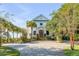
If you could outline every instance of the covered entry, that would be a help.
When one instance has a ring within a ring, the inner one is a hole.
[[[43,30],[39,30],[39,37],[44,37],[44,31]]]

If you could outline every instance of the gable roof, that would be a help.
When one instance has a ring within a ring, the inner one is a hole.
[[[33,21],[47,21],[50,20],[41,14],[40,15],[34,18]]]

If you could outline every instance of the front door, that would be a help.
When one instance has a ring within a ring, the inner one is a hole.
[[[44,31],[43,30],[39,30],[39,37],[43,37],[44,35]]]

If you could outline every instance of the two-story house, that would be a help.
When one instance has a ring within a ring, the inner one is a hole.
[[[49,35],[49,32],[46,28],[46,23],[47,23],[49,19],[44,16],[40,14],[40,15],[36,17],[33,19],[31,20],[34,21],[36,23],[37,27],[33,28],[32,36],[33,34],[33,36],[38,35],[41,37],[48,35]],[[29,27],[27,27],[27,37],[30,38],[31,32],[31,28]]]

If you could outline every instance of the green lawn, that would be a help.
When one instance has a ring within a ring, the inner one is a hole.
[[[79,45],[75,45],[75,49],[73,50],[69,49],[71,48],[69,47],[64,50],[64,54],[67,56],[79,56]]]
[[[19,56],[20,54],[18,50],[8,47],[2,47],[4,46],[0,47],[0,56]]]

